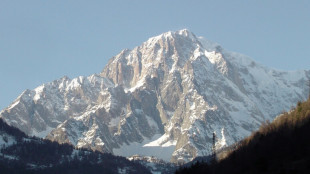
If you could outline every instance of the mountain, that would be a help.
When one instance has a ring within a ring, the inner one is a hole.
[[[248,135],[258,128],[260,124],[266,120],[272,120],[285,109],[290,107],[299,100],[304,99],[307,92],[306,84],[310,76],[310,71],[300,71],[288,72],[271,69],[257,63],[247,56],[237,53],[227,51],[219,45],[197,36],[185,29],[180,31],[164,33],[148,40],[132,50],[124,50],[110,60],[101,73],[85,77],[81,76],[73,79],[66,77],[42,85],[33,90],[26,90],[9,106],[0,113],[0,117],[4,119],[8,124],[20,129],[29,135],[33,135],[62,143],[69,143],[79,148],[86,148],[123,156],[131,156],[136,154],[148,156],[154,156],[168,161],[181,163],[190,161],[198,156],[205,156],[211,153],[213,131],[218,137],[218,148],[232,144]]]
[[[0,120],[0,173],[4,174],[8,173],[12,174],[17,173],[47,174],[52,173],[74,173],[76,174],[89,172],[90,173],[113,173],[117,174],[130,173],[150,173],[147,169],[140,164],[135,162],[131,162],[123,157],[117,157],[110,154],[90,151],[85,149],[75,149],[72,145],[66,144],[61,145],[56,142],[52,142],[49,140],[45,140],[33,137],[29,137],[19,130],[6,124],[1,118]]]
[[[310,97],[306,102],[298,102],[296,107],[288,113],[287,112],[279,116],[271,123],[263,123],[259,130],[255,132],[250,136],[239,142],[235,149],[229,152],[229,155],[225,158],[216,162],[210,163],[195,163],[190,167],[186,167],[178,170],[175,174],[189,174],[187,173],[204,174],[212,173],[221,174],[225,174],[229,173],[234,174],[241,174],[245,173],[258,174],[271,174],[284,173],[305,174],[310,173],[310,138],[309,140],[310,132]]]

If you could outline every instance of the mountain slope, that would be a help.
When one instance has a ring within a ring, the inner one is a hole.
[[[255,132],[249,137],[240,142],[239,147],[234,151],[230,152],[230,155],[225,159],[216,163],[209,165],[202,163],[193,165],[192,167],[177,171],[178,174],[193,173],[215,173],[219,174],[234,173],[265,173],[310,173],[310,141],[309,137],[310,131],[310,99],[305,102],[299,102],[296,107],[292,112],[283,114],[270,124],[265,124],[260,127],[259,131]]]
[[[18,128],[30,135],[34,135],[63,143],[70,143],[77,147],[82,147],[125,156],[131,156],[137,154],[151,156],[156,156],[165,160],[175,162],[187,162],[198,156],[203,156],[211,153],[212,132],[216,132],[221,141],[222,146],[236,142],[258,128],[261,123],[266,120],[272,120],[275,116],[301,99],[307,91],[305,84],[310,75],[310,71],[304,71],[288,72],[273,70],[258,64],[246,56],[236,53],[228,52],[218,45],[196,36],[187,29],[174,32],[168,32],[152,38],[132,50],[125,50],[111,59],[100,74],[70,79],[66,77],[43,85],[33,90],[27,90],[7,108],[0,113],[1,117],[9,124]]]
[[[56,142],[52,142],[48,140],[44,140],[32,137],[29,137],[19,130],[9,126],[0,119],[0,173],[4,174],[7,173],[49,173],[67,173],[72,172],[77,174],[89,172],[92,173],[100,173],[104,172],[111,173],[151,173],[144,167],[137,163],[131,162],[122,157],[116,157],[110,154],[103,154],[98,152],[94,152],[83,149],[74,149],[74,147],[68,144],[63,144],[61,145]]]

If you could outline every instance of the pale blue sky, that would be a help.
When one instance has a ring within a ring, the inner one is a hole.
[[[104,67],[110,58],[126,48],[131,49],[145,41],[150,37],[166,32],[187,28],[198,36],[202,36],[223,46],[227,50],[239,52],[247,55],[260,63],[273,68],[285,70],[291,70],[310,69],[310,1],[306,0],[291,1],[281,0],[225,0],[158,0],[154,1],[144,0],[117,0],[105,1],[55,0],[51,1],[45,0],[0,0],[0,110],[7,106],[25,89],[32,89],[42,84],[62,77],[66,75],[72,78],[81,75],[85,76],[95,73],[99,73]]]

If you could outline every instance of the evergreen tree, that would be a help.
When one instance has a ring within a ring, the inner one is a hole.
[[[216,160],[216,134],[217,133],[213,132],[212,143],[212,162],[215,162]]]

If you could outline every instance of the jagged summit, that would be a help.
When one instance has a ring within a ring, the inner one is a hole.
[[[287,72],[274,70],[258,64],[244,55],[227,51],[217,44],[196,36],[186,29],[174,32],[168,32],[151,38],[132,50],[124,50],[110,60],[99,75],[92,75],[88,77],[64,78],[43,85],[33,90],[27,90],[7,108],[0,112],[0,116],[9,124],[19,128],[28,134],[46,138],[63,143],[70,143],[78,147],[83,147],[124,156],[140,155],[155,156],[172,162],[189,161],[196,157],[210,154],[212,146],[212,133],[216,131],[220,145],[231,144],[249,134],[259,126],[262,121],[271,120],[278,114],[298,101],[305,98],[308,90],[303,87],[310,75],[310,71]]]
[[[197,38],[194,33],[193,33],[187,29],[183,29],[181,30],[175,31],[171,31],[161,34],[158,36],[153,37],[148,40],[147,42],[154,39],[171,38],[169,39],[174,38],[174,39],[180,37],[186,38],[193,41],[193,42],[197,41]]]
[[[226,62],[221,53],[218,53],[219,45],[203,39],[203,38],[198,39],[195,35],[188,30],[185,29],[174,32],[167,32],[149,39],[141,45],[131,50],[126,49],[116,56],[112,58],[102,72],[101,76],[111,78],[115,84],[121,84],[126,86],[126,88],[131,88],[140,84],[142,79],[146,78],[148,76],[154,76],[159,71],[163,71],[171,73],[181,70],[185,67],[189,70],[189,66],[195,60],[204,57],[203,61],[211,66],[215,63],[221,72],[227,71]],[[127,83],[130,78],[131,83]],[[126,78],[126,81],[122,80]]]
[[[202,37],[198,37],[188,29],[181,29],[183,30],[174,31],[170,31],[159,35],[154,37],[152,37],[145,42],[146,44],[147,42],[149,46],[152,43],[160,41],[167,41],[167,39],[174,40],[178,38],[181,38],[189,40],[194,43],[197,44],[205,49],[206,49],[209,51],[217,51],[223,48],[219,45],[219,44],[206,39],[207,38]]]

